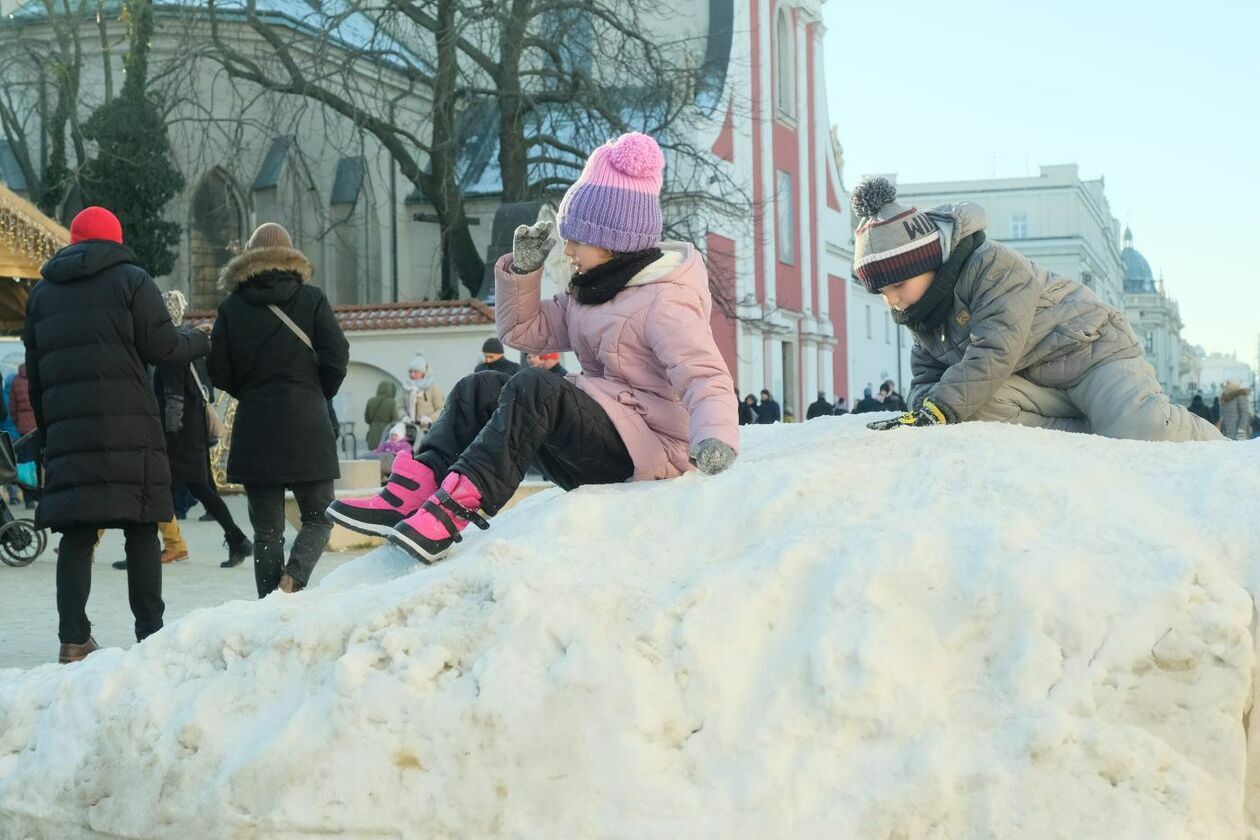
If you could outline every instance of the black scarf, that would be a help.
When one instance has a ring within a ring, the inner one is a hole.
[[[640,251],[616,254],[610,261],[585,272],[574,274],[570,282],[569,292],[581,305],[596,305],[610,301],[642,270],[664,255],[658,247]]]
[[[936,273],[935,277],[919,301],[904,310],[892,310],[891,317],[898,324],[906,326],[916,333],[930,333],[945,323],[953,306],[954,291],[964,266],[972,254],[985,240],[985,233],[979,230],[960,241],[949,258]]]

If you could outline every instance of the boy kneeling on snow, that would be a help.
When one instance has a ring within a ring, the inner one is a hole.
[[[896,322],[910,328],[916,338],[911,359],[913,377],[908,412],[897,418],[868,424],[875,430],[986,420],[1138,440],[1162,441],[1221,440],[1215,427],[1170,401],[1163,392],[1123,314],[1098,300],[1088,287],[1040,268],[1014,250],[985,238],[985,211],[971,203],[941,206],[924,212],[896,203],[896,188],[884,177],[863,178],[852,194],[852,210],[861,220],[855,235],[855,275],[868,291],[883,295]]]
[[[643,134],[629,134],[596,150],[560,205],[559,232],[574,272],[568,288],[547,301],[540,298],[543,263],[555,244],[549,222],[516,229],[512,251],[496,264],[496,316],[499,335],[511,346],[538,355],[574,350],[581,364],[582,375],[560,377],[545,368],[528,368],[512,376],[490,369],[462,379],[453,389],[442,413],[422,440],[414,460],[407,451],[397,454],[388,485],[375,497],[334,501],[327,516],[352,530],[381,535],[426,563],[442,558],[469,523],[488,528],[480,512],[493,516],[512,497],[530,464],[537,462],[556,485],[568,490],[584,485],[673,478],[695,468],[710,475],[724,471],[736,459],[739,438],[734,387],[710,328],[711,299],[704,260],[693,245],[663,241],[660,203],[664,158],[655,140]]]

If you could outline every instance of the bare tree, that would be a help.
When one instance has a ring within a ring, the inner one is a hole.
[[[214,55],[231,76],[272,92],[308,99],[352,122],[389,152],[402,174],[431,205],[441,226],[447,253],[462,284],[473,294],[479,293],[485,265],[470,233],[461,167],[467,125],[489,113],[497,123],[498,167],[504,202],[554,197],[577,177],[590,149],[617,133],[634,129],[660,137],[674,171],[705,185],[705,196],[722,195],[731,213],[747,199],[709,150],[692,147],[689,120],[698,119],[696,96],[700,77],[693,44],[662,41],[647,20],[667,8],[657,0],[352,0],[324,5],[295,26],[278,26],[252,0],[227,8],[208,0]]]

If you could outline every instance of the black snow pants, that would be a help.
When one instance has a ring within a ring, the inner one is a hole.
[[[566,379],[537,368],[527,368],[512,376],[488,370],[465,377],[453,387],[442,413],[424,437],[416,457],[440,478],[452,471],[468,477],[482,494],[482,508],[490,515],[497,513],[516,491],[531,463],[537,463],[550,480],[566,491],[587,484],[609,484],[627,481],[634,473],[634,464],[612,421],[596,401]]]

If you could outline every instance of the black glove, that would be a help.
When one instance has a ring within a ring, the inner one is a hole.
[[[905,413],[895,418],[870,423],[866,425],[870,430],[883,431],[904,427],[918,427],[944,425],[948,423],[946,416],[930,399],[924,399],[922,405],[919,409]]]

